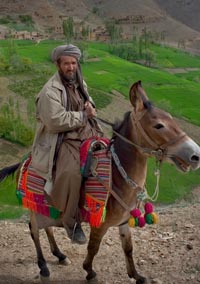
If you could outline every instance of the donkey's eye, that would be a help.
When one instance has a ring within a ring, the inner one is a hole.
[[[160,123],[159,123],[155,125],[154,128],[159,129],[164,128],[164,125]]]

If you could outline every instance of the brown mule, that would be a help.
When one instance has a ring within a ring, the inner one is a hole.
[[[119,232],[125,256],[128,276],[135,279],[137,284],[147,283],[147,279],[139,274],[135,267],[132,255],[133,250],[130,229],[127,221],[130,216],[130,210],[136,208],[138,201],[138,194],[143,191],[146,178],[148,157],[154,156],[158,162],[166,161],[175,165],[180,171],[187,172],[191,169],[194,170],[198,169],[200,165],[200,147],[180,129],[171,116],[171,115],[160,109],[153,107],[140,83],[140,80],[132,85],[130,92],[130,101],[133,107],[131,112],[127,113],[121,123],[113,126],[113,136],[111,144],[111,152],[113,161],[112,166],[112,187],[110,196],[107,205],[107,212],[106,219],[99,228],[91,227],[91,229],[88,246],[88,252],[82,267],[87,271],[87,280],[93,279],[96,275],[93,269],[93,259],[98,252],[101,241],[110,226],[119,226]],[[52,253],[62,262],[66,261],[66,256],[60,252],[53,235],[52,226],[62,226],[62,219],[54,220],[31,211],[30,214],[30,229],[32,238],[36,248],[41,277],[47,280],[50,274],[40,246],[39,233],[39,229],[45,229],[49,240]],[[4,169],[0,173],[0,180],[12,173],[21,166],[18,164]]]

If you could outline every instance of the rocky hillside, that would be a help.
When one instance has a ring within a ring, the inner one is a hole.
[[[37,31],[48,33],[54,33],[54,37],[59,34],[59,30],[62,25],[63,20],[70,16],[73,17],[74,21],[80,23],[84,23],[94,28],[104,27],[106,21],[113,20],[116,24],[122,28],[124,37],[131,37],[134,30],[140,32],[145,28],[153,33],[155,37],[160,38],[166,42],[172,44],[176,44],[180,42],[184,43],[184,47],[200,49],[200,4],[199,0],[145,0],[141,1],[135,0],[126,0],[122,1],[118,0],[47,0],[34,1],[28,0],[23,1],[17,0],[0,0],[0,20],[8,16],[17,22],[20,15],[30,15],[32,18]]]

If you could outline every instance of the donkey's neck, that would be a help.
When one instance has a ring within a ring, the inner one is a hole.
[[[139,144],[138,139],[138,135],[136,127],[131,118],[131,112],[126,113],[123,121],[120,125],[116,126],[115,131],[133,143],[129,144],[120,137],[116,136],[114,140],[114,145],[115,151],[120,161],[121,165],[127,174],[129,178],[130,178],[143,189],[145,182],[146,178],[147,166],[147,157],[136,147],[133,144],[137,144]],[[126,181],[123,181],[123,178],[116,174],[117,178],[113,177],[113,180],[117,179],[118,183],[120,178],[120,184],[123,184],[123,187],[127,187],[125,186]],[[114,171],[117,171],[116,167]]]
[[[137,184],[142,188],[143,188],[145,183],[147,170],[147,158],[137,150],[134,146],[130,145],[123,141],[116,141],[114,147],[115,145],[115,151],[120,161],[120,163],[123,168],[127,174],[129,178],[130,178]]]

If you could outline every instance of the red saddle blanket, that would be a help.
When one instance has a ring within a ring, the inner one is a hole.
[[[106,209],[106,205],[109,194],[104,185],[111,186],[111,163],[110,152],[108,151],[109,139],[103,138],[94,138],[86,140],[82,145],[80,150],[81,170],[83,181],[82,195],[84,200],[81,210],[82,216],[84,221],[90,223],[91,226],[99,227],[105,218]],[[46,180],[37,174],[31,164],[31,155],[24,162],[21,168],[17,189],[17,196],[22,206],[45,216],[56,219],[60,216],[60,211],[50,205],[47,200],[44,193],[44,188]]]
[[[31,156],[29,156],[24,162],[21,167],[19,179],[16,192],[19,202],[22,206],[40,214],[56,219],[60,216],[60,211],[50,205],[45,197],[44,190],[44,188],[46,181],[45,179],[38,175],[34,169],[31,164]]]
[[[82,190],[84,191],[84,198],[85,202],[81,209],[82,216],[84,221],[90,223],[90,225],[95,227],[99,227],[104,220],[106,215],[106,208],[107,202],[109,195],[107,188],[111,186],[111,160],[110,153],[108,150],[108,146],[110,142],[107,138],[103,139],[93,139],[87,140],[82,144],[81,151],[81,170],[83,177],[84,185]]]

